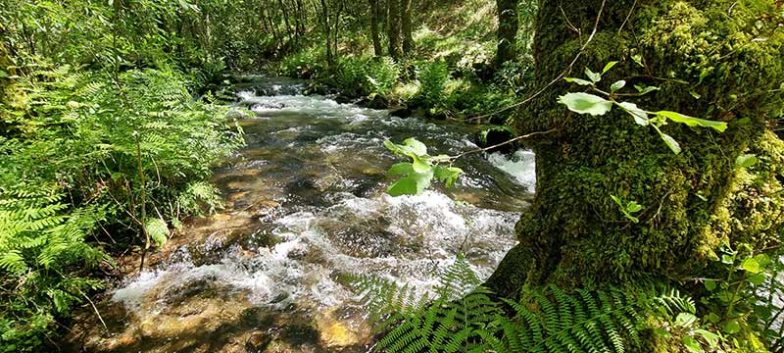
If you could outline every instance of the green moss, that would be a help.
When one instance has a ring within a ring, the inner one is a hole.
[[[646,278],[675,280],[704,273],[720,245],[752,239],[760,245],[782,221],[780,201],[747,201],[760,193],[759,178],[735,167],[735,159],[747,150],[758,151],[762,145],[778,150],[781,143],[768,129],[768,121],[784,103],[784,94],[776,90],[784,79],[784,31],[777,29],[784,20],[770,1],[658,1],[639,1],[637,9],[626,22],[633,1],[613,1],[606,6],[598,32],[569,75],[578,76],[586,66],[597,70],[610,60],[622,61],[604,79],[603,85],[625,78],[628,87],[638,84],[659,86],[661,91],[632,101],[649,110],[672,110],[699,117],[727,122],[730,127],[724,134],[674,125],[662,128],[685,147],[681,155],[673,155],[652,129],[638,126],[620,111],[598,117],[571,114],[556,103],[557,95],[582,88],[559,82],[522,110],[515,121],[521,133],[558,128],[560,133],[550,140],[532,144],[537,154],[538,193],[533,205],[522,218],[518,230],[521,246],[531,250],[534,264],[525,267],[528,284],[553,282],[565,286],[601,286],[612,283],[630,283]],[[580,28],[582,35],[570,30],[557,2],[543,2],[539,19],[536,50],[538,86],[542,87],[567,68],[593,27],[600,0],[575,2],[567,13],[569,23]],[[638,225],[626,219],[609,195],[636,201],[644,206]],[[641,54],[646,67],[639,67],[630,57]],[[769,171],[767,188],[773,188]]]

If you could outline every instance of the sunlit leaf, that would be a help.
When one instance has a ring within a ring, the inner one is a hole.
[[[727,125],[725,122],[714,121],[697,118],[692,117],[675,112],[669,111],[657,111],[656,115],[665,117],[670,120],[674,122],[681,123],[691,127],[704,127],[711,128],[717,131],[722,132],[726,131]]]
[[[656,86],[635,85],[634,88],[638,91],[639,95],[645,95],[652,92],[661,90],[660,89],[660,88]]]
[[[435,169],[435,178],[441,182],[447,187],[452,187],[456,181],[463,172],[463,170],[459,168],[453,167],[445,167],[437,166]]]
[[[625,87],[626,83],[626,81],[624,80],[621,80],[617,81],[611,85],[611,92],[616,92],[620,90]]]
[[[635,63],[641,67],[644,67],[642,55],[638,54],[636,54],[632,56],[632,59]]]
[[[642,109],[639,108],[636,104],[628,102],[622,102],[618,104],[629,114],[634,118],[635,123],[642,126],[647,126],[649,123],[648,113]]]
[[[594,72],[587,67],[585,69],[585,73],[588,78],[594,83],[601,81],[601,74],[597,73]]]
[[[580,92],[576,93],[568,93],[560,97],[559,98],[559,103],[566,105],[569,110],[581,114],[589,114],[595,116],[603,115],[611,110],[613,103],[601,97],[591,94]]]
[[[166,242],[169,235],[169,231],[167,223],[163,219],[157,218],[151,218],[146,221],[146,231],[149,236],[154,242],[158,247],[163,246]]]
[[[586,80],[578,78],[571,77],[567,77],[563,79],[568,82],[573,83],[584,86],[588,86],[593,85],[593,82]]]
[[[404,141],[405,146],[406,146],[410,147],[411,151],[417,155],[422,156],[427,154],[427,148],[425,144],[421,142],[414,138],[409,138]]]
[[[412,159],[413,160],[412,167],[414,172],[419,173],[426,173],[431,172],[432,166],[423,159],[417,156],[413,156]]]
[[[612,61],[608,63],[607,63],[603,69],[602,72],[602,74],[604,74],[611,70],[617,63],[618,65],[618,61]]]
[[[407,175],[414,172],[414,169],[412,163],[401,162],[394,165],[388,170],[388,175],[391,176],[402,176]]]
[[[674,154],[679,154],[683,151],[682,150],[679,143],[672,137],[668,134],[664,133],[657,129],[657,131],[660,135],[662,139],[665,143],[671,150]]]

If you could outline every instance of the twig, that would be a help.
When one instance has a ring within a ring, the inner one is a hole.
[[[562,80],[567,74],[571,72],[574,66],[581,56],[586,48],[593,39],[598,30],[599,23],[606,5],[607,0],[603,0],[592,31],[587,41],[583,43],[578,52],[566,69],[561,72],[558,76],[532,95],[522,101],[497,110],[488,114],[477,116],[465,120],[470,121],[479,120],[493,116],[505,111],[515,108],[524,104],[526,104],[539,96],[556,83]]]
[[[460,158],[465,156],[476,153],[484,152],[521,140],[537,136],[549,134],[559,130],[554,128],[546,131],[540,131],[531,133],[524,135],[519,136],[495,145],[483,148],[481,148],[465,152],[455,156],[450,157],[450,160],[453,161]]]
[[[621,25],[618,30],[618,35],[620,35],[623,29],[629,20],[635,9],[637,4],[637,0],[635,0],[629,12]]]
[[[80,293],[91,305],[96,314],[105,330],[108,332],[108,328],[97,308],[91,299],[84,293],[80,290]]]

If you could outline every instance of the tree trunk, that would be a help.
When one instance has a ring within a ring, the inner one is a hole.
[[[520,244],[510,251],[486,284],[501,296],[516,297],[522,288],[554,283],[565,288],[592,288],[654,279],[674,282],[690,278],[710,276],[709,269],[721,244],[749,243],[758,250],[774,239],[782,221],[779,208],[759,205],[741,188],[754,188],[738,179],[737,157],[753,148],[761,154],[782,152],[764,149],[782,144],[770,131],[771,121],[784,98],[777,86],[784,81],[784,34],[774,34],[777,24],[758,12],[767,7],[775,14],[772,1],[753,0],[754,6],[733,6],[730,0],[700,1],[566,0],[541,0],[539,10],[534,51],[539,89],[567,70],[587,39],[593,37],[567,76],[581,76],[584,66],[600,72],[606,63],[617,60],[621,62],[604,76],[599,86],[604,89],[617,80],[627,80],[625,93],[635,92],[634,85],[660,86],[660,90],[646,96],[627,99],[648,111],[669,110],[701,118],[728,122],[729,128],[723,133],[671,123],[661,129],[679,141],[684,151],[676,156],[650,127],[636,125],[631,117],[617,108],[603,116],[575,115],[556,102],[560,94],[584,91],[584,87],[560,81],[520,110],[515,122],[520,134],[556,128],[558,132],[531,143],[536,155],[537,195],[516,226]],[[644,205],[637,224],[625,218],[609,195]],[[645,66],[639,66],[631,57],[639,53]],[[780,190],[780,182],[772,177],[772,190]],[[590,36],[599,15],[597,35]],[[753,223],[765,218],[766,227]],[[767,196],[782,201],[780,193]],[[734,8],[732,16],[727,16],[727,9]]]
[[[377,58],[383,56],[383,51],[381,42],[380,38],[379,27],[380,7],[378,3],[379,0],[369,0],[370,8],[370,24],[372,43],[373,41],[374,54]]]
[[[497,38],[497,50],[494,65],[497,68],[509,60],[513,60],[516,54],[516,38],[518,30],[518,14],[517,10],[518,0],[496,0],[498,21]]]
[[[290,23],[288,10],[286,6],[283,1],[284,0],[278,0],[278,2],[282,12],[289,40],[289,42],[293,42],[294,40],[294,36],[295,34]]]
[[[413,49],[412,25],[411,12],[412,4],[412,0],[402,0],[401,5],[401,22],[402,26],[401,30],[402,38],[402,50],[405,55],[409,55]]]
[[[326,0],[320,0],[321,8],[321,18],[322,26],[326,40],[326,50],[327,62],[330,67],[334,65],[334,59],[332,51],[331,38],[331,28],[329,16],[329,9]]]
[[[296,0],[295,5],[296,3],[296,16],[295,16],[297,36],[298,40],[304,36],[305,32],[305,24],[306,16],[304,6],[301,0]]]
[[[396,60],[402,56],[401,47],[401,35],[400,0],[388,0],[388,13],[387,17],[388,27],[387,25],[388,33],[387,32],[388,39],[388,50],[391,57]]]

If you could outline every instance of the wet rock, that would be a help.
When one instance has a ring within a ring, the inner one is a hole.
[[[355,320],[356,318],[352,315],[346,315],[336,308],[331,308],[316,317],[315,323],[319,332],[319,339],[322,346],[332,348],[346,347],[365,344],[370,338],[370,328],[360,320]]]
[[[489,128],[479,133],[476,137],[476,142],[478,146],[484,148],[497,145],[514,138],[514,134],[511,129],[503,128]],[[517,144],[511,143],[498,147],[494,148],[488,151],[489,153],[495,152],[510,153],[516,151],[518,148]]]
[[[260,353],[265,351],[273,339],[272,335],[260,331],[256,331],[251,333],[245,344],[245,349],[247,353]]]
[[[270,109],[282,109],[286,107],[286,105],[282,103],[260,103],[252,105],[250,109],[254,111]]]

